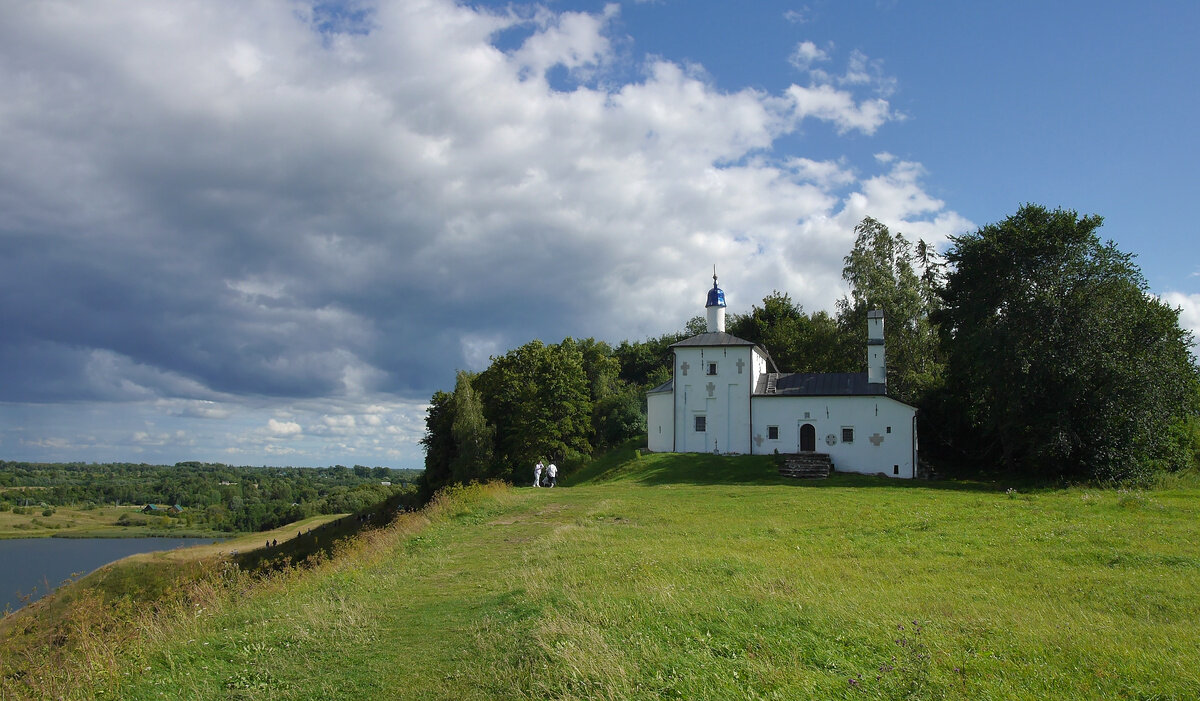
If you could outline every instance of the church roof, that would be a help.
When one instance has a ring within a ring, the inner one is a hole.
[[[670,347],[692,346],[692,347],[701,346],[709,347],[718,346],[755,346],[755,343],[745,340],[724,332],[713,332],[709,333],[703,333],[678,342],[671,345]]]
[[[708,292],[706,304],[706,308],[711,307],[727,307],[724,292],[714,283],[714,287]]]
[[[673,391],[673,378],[651,389],[647,390],[646,394],[668,392]]]
[[[755,395],[776,396],[829,396],[886,395],[886,385],[879,383],[869,383],[867,372],[856,373],[770,373],[760,376],[755,391]],[[775,391],[769,391],[772,384]]]

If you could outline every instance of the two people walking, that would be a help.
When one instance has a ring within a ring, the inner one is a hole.
[[[535,466],[534,471],[534,487],[554,487],[556,483],[557,469],[556,465],[552,461],[548,466],[544,466],[540,459]]]

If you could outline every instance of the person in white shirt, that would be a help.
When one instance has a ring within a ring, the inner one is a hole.
[[[539,460],[535,466],[534,470],[535,472],[535,477],[533,485],[535,487],[541,487],[541,477],[543,469],[543,463]]]
[[[546,469],[549,484],[547,485],[550,487],[554,487],[556,483],[557,468],[555,464],[551,462]]]

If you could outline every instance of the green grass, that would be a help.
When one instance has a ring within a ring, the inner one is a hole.
[[[307,572],[287,570],[263,584],[221,595],[127,640],[116,662],[63,696],[112,698],[378,699],[658,699],[950,698],[955,699],[1195,699],[1200,690],[1200,488],[1189,486],[1145,492],[1063,489],[1026,494],[970,483],[919,483],[853,476],[813,483],[780,480],[764,458],[634,454],[630,449],[563,481],[570,487],[551,489],[483,487],[464,489],[391,528],[370,533],[351,550]]]

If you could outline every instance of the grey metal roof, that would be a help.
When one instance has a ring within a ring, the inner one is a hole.
[[[843,396],[866,395],[886,395],[886,384],[868,382],[868,373],[769,373],[760,377],[755,390],[755,395],[772,396]],[[775,392],[766,391],[771,383],[775,386]]]
[[[707,347],[720,346],[755,346],[755,343],[745,340],[724,332],[713,332],[700,334],[678,342],[671,345],[670,348],[685,346],[703,346]]]
[[[655,393],[668,392],[673,391],[673,378],[651,389],[647,390],[646,394]]]

